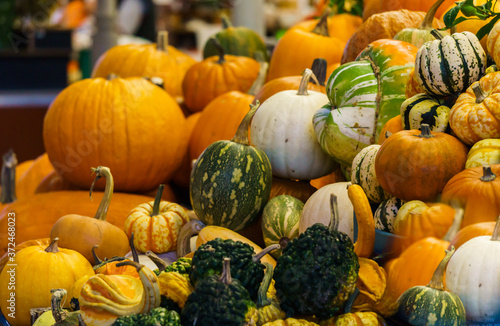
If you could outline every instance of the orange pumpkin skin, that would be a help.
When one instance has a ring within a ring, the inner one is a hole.
[[[169,94],[175,98],[182,98],[182,81],[188,69],[196,63],[194,59],[170,45],[166,50],[161,50],[157,48],[157,44],[127,44],[113,47],[107,51],[100,57],[96,63],[92,74],[93,78],[99,77],[106,78],[111,74],[115,74],[123,78],[128,77],[159,77],[163,79],[163,87]]]
[[[320,178],[311,180],[310,183],[314,188],[319,189],[324,186],[330,184],[337,182],[342,182],[346,181],[344,174],[343,175],[342,171],[340,167],[334,171],[330,174]]]
[[[285,76],[287,77],[282,77],[271,80],[264,85],[257,93],[253,101],[254,105],[258,101],[262,103],[275,94],[281,91],[288,90],[295,90],[299,89],[299,86],[303,76]],[[321,86],[309,81],[307,89],[320,92],[326,94],[325,86]]]
[[[192,167],[192,161],[190,158],[190,154],[188,149],[181,164],[181,165],[172,178],[172,182],[184,189],[189,189],[190,179],[190,175]],[[196,113],[192,114],[187,117],[186,130],[187,138],[190,139],[194,130],[196,124],[201,115],[201,111]],[[164,198],[165,201],[169,199]],[[149,195],[154,196],[152,193]],[[173,200],[169,201],[177,202]]]
[[[388,132],[391,134],[398,132],[403,130],[402,123],[402,119],[401,115],[397,115],[386,122],[382,129],[377,143],[380,145],[387,139],[386,134]]]
[[[73,185],[68,181],[63,178],[54,170],[41,180],[36,189],[34,193],[41,193],[55,191],[74,190],[78,190],[79,188]]]
[[[362,19],[361,17],[345,13],[333,15],[328,17],[327,22],[329,34],[342,41],[347,42],[352,35],[362,23]],[[300,22],[291,27],[291,29],[296,28],[300,29],[304,31],[312,31],[319,21],[319,19],[312,19]]]
[[[495,221],[500,213],[500,178],[500,164],[490,166],[491,170],[497,177],[491,181],[481,181],[484,174],[482,167],[469,168],[459,173],[450,179],[443,190],[442,197],[442,202],[449,202],[454,199],[458,199],[465,207],[464,217],[462,223],[462,227],[477,223],[484,222]]]
[[[411,72],[410,72],[408,80],[406,86],[406,90],[405,94],[407,99],[421,93],[425,93],[425,89],[420,85],[415,77],[414,70],[413,68]]]
[[[431,138],[419,137],[421,130],[409,130],[397,132],[385,140],[376,156],[375,167],[377,177],[383,189],[393,196],[405,200],[433,201],[453,176],[464,169],[468,151],[466,146],[453,136],[443,133],[430,132]]]
[[[243,93],[247,92],[251,87],[258,75],[260,67],[259,63],[254,59],[242,56],[224,55],[222,62],[219,56],[212,56],[192,66],[187,72],[182,85],[185,104],[191,112],[197,112],[202,110],[214,99],[218,96],[231,91],[239,91]]]
[[[147,191],[156,187],[159,183],[168,181],[179,166],[187,149],[187,139],[185,139],[185,117],[175,100],[163,90],[142,78],[117,78],[110,80],[97,78],[83,80],[72,84],[60,93],[49,108],[44,121],[44,143],[51,162],[56,170],[62,177],[78,187],[88,189],[92,180],[88,177],[92,166],[106,165],[113,171],[116,191],[136,192]]]
[[[500,72],[494,72],[486,75],[477,82],[473,83],[466,92],[460,95],[451,110],[449,120],[451,128],[458,138],[468,145],[472,145],[481,140],[491,138],[500,138]],[[478,87],[483,91],[484,95],[477,97],[473,90]],[[476,100],[482,100],[477,104]]]
[[[435,0],[409,0],[387,1],[379,0],[380,4],[380,11],[390,11],[402,9],[405,9],[413,11],[420,11],[425,12],[429,11],[430,7],[435,3]],[[445,0],[443,4],[441,4],[436,13],[436,17],[439,17],[445,13],[447,9],[450,5],[454,5],[455,0]]]
[[[211,144],[219,140],[229,140],[233,138],[241,122],[250,109],[250,105],[254,97],[251,95],[243,93],[239,91],[232,91],[223,94],[217,97],[209,103],[201,113],[200,117],[195,125],[189,140],[189,152],[190,160],[196,160],[205,149]]]
[[[367,20],[369,17],[377,13],[381,13],[381,5],[380,0],[363,0],[363,10],[362,17],[363,21]]]
[[[16,194],[18,199],[26,198],[34,194],[40,182],[55,170],[50,161],[48,154],[44,153],[35,159],[31,165],[20,175],[16,175],[17,179],[16,184]]]
[[[24,248],[37,245],[46,247],[50,245],[51,241],[50,238],[44,238],[40,239],[37,239],[25,241],[15,246],[14,250],[16,253]],[[0,259],[0,273],[3,269],[3,268],[7,263],[9,259],[8,251],[7,253],[6,251]]]
[[[496,222],[492,221],[490,222],[483,222],[479,223],[471,224],[459,230],[459,231],[455,236],[450,243],[450,247],[453,246],[457,249],[466,242],[473,238],[480,236],[487,235],[492,235]]]

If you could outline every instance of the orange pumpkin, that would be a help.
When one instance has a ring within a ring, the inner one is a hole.
[[[298,199],[304,203],[309,199],[309,197],[317,190],[310,183],[308,180],[302,180],[304,181],[286,179],[273,176],[270,196],[269,199],[276,197],[280,195],[288,195]]]
[[[160,77],[163,81],[163,88],[173,97],[179,101],[182,97],[182,81],[188,69],[196,63],[194,59],[173,47],[168,44],[168,33],[162,30],[158,35],[157,44],[131,44],[115,46],[106,51],[98,60],[94,66],[92,74],[93,78],[99,77],[106,78],[111,74],[115,74],[123,78],[128,77]]]
[[[26,198],[36,193],[36,190],[41,181],[54,171],[54,168],[50,162],[48,154],[44,153],[35,159],[31,165],[27,168],[25,172],[21,174],[16,182],[16,192],[18,199]]]
[[[348,42],[344,50],[341,62],[343,64],[349,62],[354,61],[360,52],[361,52],[371,43],[380,39],[391,39],[400,31],[405,28],[415,28],[419,27],[426,13],[419,11],[410,11],[402,8],[401,10],[391,11],[374,14],[364,22],[352,36]],[[433,22],[433,27],[438,28],[444,27],[443,23],[436,19]]]
[[[500,72],[494,72],[486,75],[469,87],[466,92],[460,95],[450,111],[449,123],[451,128],[457,137],[467,144],[472,145],[481,140],[491,138],[500,138]]]
[[[405,9],[413,11],[418,11],[427,12],[437,0],[406,0],[390,1],[378,0],[380,3],[380,10],[384,12],[385,11],[391,11],[396,10]],[[444,14],[447,10],[449,6],[454,5],[455,0],[445,0],[441,6],[438,9],[436,13],[436,17],[439,17]]]
[[[25,248],[28,247],[37,245],[46,247],[50,245],[51,241],[50,238],[43,238],[41,239],[37,239],[25,241],[16,245],[14,249],[16,253]],[[9,252],[5,252],[1,258],[0,259],[0,273],[9,260],[9,257],[13,254],[9,255]]]
[[[416,78],[414,73],[414,69],[412,69],[409,75],[409,77],[406,86],[406,90],[405,94],[407,99],[421,93],[425,93],[425,90],[421,84],[420,86],[420,84]]]
[[[340,62],[345,44],[345,42],[329,34],[327,24],[327,19],[328,13],[324,13],[317,25],[306,30],[299,28],[293,28],[288,30],[279,41],[275,47],[271,58],[267,80],[269,81],[280,77],[300,75],[302,71],[310,66],[315,58],[324,58],[330,65],[336,63]]]
[[[380,133],[379,138],[377,143],[380,145],[387,139],[386,135],[391,135],[395,133],[403,130],[402,123],[402,119],[401,115],[398,115],[388,120],[384,125]],[[386,133],[389,132],[389,134]]]
[[[142,78],[113,78],[109,80],[101,78],[85,79],[70,85],[57,96],[45,116],[43,132],[45,148],[56,171],[65,179],[79,187],[87,189],[90,185],[88,174],[92,166],[105,165],[112,169],[115,179],[115,186],[118,191],[136,192],[149,191],[162,182],[167,182],[180,165],[187,149],[187,140],[185,136],[185,118],[179,106],[171,96],[159,87]]]
[[[259,74],[260,66],[258,62],[251,58],[243,56],[226,55],[223,49],[214,37],[210,41],[216,44],[220,54],[216,56],[209,57],[191,67],[186,74],[182,85],[185,104],[191,112],[197,112],[202,110],[214,99],[218,96],[231,91],[247,92],[249,90]]]
[[[361,17],[346,13],[332,15],[327,17],[327,26],[329,35],[333,35],[338,39],[346,43],[352,35],[362,23],[362,19]],[[318,23],[319,23],[320,19],[310,19],[298,23],[292,26],[291,29],[297,28],[307,32],[308,31],[312,31]]]
[[[428,125],[422,123],[421,130],[408,130],[397,132],[384,141],[377,154],[375,161],[376,174],[380,184],[384,190],[395,197],[405,200],[412,200],[433,201],[441,192],[448,181],[456,174],[464,169],[468,151],[467,147],[454,137],[445,133],[431,132]]]
[[[381,13],[381,1],[379,0],[363,0],[363,12],[362,17],[363,21],[367,20],[368,18],[377,13]]]
[[[330,184],[337,182],[342,182],[346,181],[346,179],[340,167],[333,171],[332,173],[320,178],[311,180],[310,183],[314,188],[319,189],[324,186]]]
[[[75,190],[80,189],[63,178],[54,170],[53,170],[42,179],[35,190],[34,194],[54,191]]]
[[[473,224],[483,222],[495,221],[500,213],[500,177],[500,164],[489,167],[477,167],[467,169],[459,173],[449,180],[443,190],[442,197],[442,202],[449,202],[455,199],[461,202],[465,209],[465,213],[462,226],[464,227]]]
[[[480,236],[487,235],[492,235],[496,224],[496,222],[493,221],[489,222],[484,222],[472,224],[462,228],[455,236],[450,243],[450,247],[453,246],[457,249],[466,242],[473,238]]]

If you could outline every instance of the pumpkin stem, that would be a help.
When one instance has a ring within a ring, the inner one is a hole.
[[[168,49],[169,43],[168,38],[169,36],[168,31],[159,31],[157,37],[157,50],[165,53],[168,54]]]
[[[108,75],[107,78],[108,81],[111,81],[120,77],[116,74],[112,73]]]
[[[493,231],[491,240],[494,241],[499,241],[500,239],[500,214],[497,218],[497,220]]]
[[[443,35],[436,29],[432,29],[430,32],[430,34],[436,38],[437,40],[441,40],[443,39]]]
[[[266,269],[264,277],[258,291],[257,306],[259,308],[261,308],[271,304],[271,302],[268,297],[267,294],[273,275],[273,266],[267,262],[263,263],[266,267]]]
[[[98,257],[95,251],[95,249],[99,248],[99,245],[94,245],[91,250],[94,260],[96,263],[96,265],[98,265],[102,264],[103,261]]]
[[[127,260],[125,260],[116,264],[117,267],[120,267],[128,265],[132,266],[136,268],[137,272],[139,272],[144,266],[138,263],[138,262]]]
[[[46,252],[51,253],[55,253],[59,252],[57,241],[60,239],[57,237],[53,239],[49,245],[45,250]]]
[[[487,165],[483,166],[483,176],[481,176],[480,180],[484,182],[490,182],[495,180],[496,178],[496,174],[493,173],[490,166],[485,166]]]
[[[471,85],[472,89],[476,97],[476,104],[482,103],[488,96],[488,95],[481,87],[479,82],[477,82]]]
[[[227,29],[231,27],[233,27],[233,25],[229,18],[225,13],[221,13],[220,16],[222,24],[223,29]]]
[[[391,137],[393,133],[387,130],[385,134],[386,139],[390,137],[390,135]]]
[[[151,215],[150,215],[151,217],[159,215],[160,211],[160,205],[162,200],[162,196],[165,185],[164,184],[160,184],[156,194],[155,198]]]
[[[311,32],[322,36],[329,37],[328,23],[328,19],[330,12],[330,10],[325,10],[322,14],[317,24]]]
[[[231,284],[232,282],[230,267],[230,258],[226,257],[223,260],[223,266],[222,273],[219,280],[225,284]]]
[[[139,263],[139,258],[138,253],[135,247],[134,240],[134,232],[132,232],[129,241],[129,246],[130,246],[133,259],[134,262]]]
[[[256,112],[258,108],[261,104],[257,101],[256,105],[250,104],[250,110],[246,115],[240,124],[237,130],[236,135],[230,140],[233,142],[240,143],[238,144],[245,145],[249,145],[248,132],[249,127],[251,120]]]
[[[106,184],[104,194],[94,218],[101,220],[106,220],[106,216],[109,206],[113,192],[114,186],[114,181],[109,168],[102,166],[98,166],[100,167],[90,169],[97,175],[93,182],[91,186],[90,192],[90,196],[92,196],[93,189],[96,181],[102,177],[106,178]]]
[[[252,260],[254,263],[260,261],[261,258],[270,252],[281,248],[280,244],[274,244],[265,248],[257,254],[252,257]]]
[[[358,287],[356,286],[354,291],[353,292],[349,297],[349,298],[344,307],[344,313],[350,313],[352,309],[354,302],[360,293],[360,291]]]
[[[177,248],[176,252],[178,257],[184,257],[192,251],[190,242],[192,237],[200,233],[201,229],[205,228],[205,224],[198,220],[191,220],[182,227],[179,232],[177,243]]]
[[[58,289],[51,289],[52,296],[51,299],[51,306],[52,314],[56,323],[60,323],[65,320],[67,316],[67,312],[62,309],[62,301],[65,296],[66,296],[67,292],[64,288],[60,288]]]
[[[225,57],[224,59],[225,54],[225,50],[224,49],[220,43],[215,37],[211,37],[208,42],[209,42],[213,43],[217,50],[219,55],[219,60],[216,62],[219,64],[223,64],[225,61]]]
[[[330,213],[331,217],[330,222],[328,226],[329,229],[333,231],[337,231],[340,221],[340,219],[338,207],[337,196],[332,193],[330,196],[330,206],[331,208]]]
[[[452,245],[451,250],[445,250],[446,254],[434,272],[430,282],[426,285],[426,286],[436,290],[443,291],[445,290],[443,282],[443,279],[446,266],[448,262],[453,254],[455,250],[455,249]]]
[[[455,209],[455,215],[452,224],[445,235],[443,239],[445,241],[451,242],[452,238],[453,239],[460,229],[464,213],[464,209],[463,208],[459,206],[458,202],[455,201],[449,204]]]
[[[445,0],[437,0],[430,8],[427,13],[422,22],[422,23],[419,28],[423,30],[432,29],[432,24],[435,16],[438,9],[442,4]]]
[[[3,162],[1,170],[1,186],[0,203],[3,204],[11,203],[16,201],[16,174],[17,158],[13,150],[11,148],[8,152],[3,155]]]
[[[255,96],[265,83],[265,81],[269,65],[267,62],[263,61],[259,61],[260,67],[260,69],[257,77],[247,94],[254,96]]]
[[[417,136],[421,138],[426,138],[426,139],[434,137],[431,133],[430,126],[427,124],[421,124],[420,128],[421,132],[422,133]]]
[[[302,76],[302,78],[299,87],[299,91],[298,89],[297,95],[309,95],[307,90],[309,82],[311,78],[319,85],[319,82],[312,70],[308,68],[307,68],[303,71]]]
[[[327,71],[327,62],[325,59],[321,58],[315,58],[313,62],[311,69],[317,80],[313,79],[312,83],[317,84],[321,86],[325,86],[325,83]],[[319,81],[319,83],[316,82]]]
[[[153,262],[157,266],[160,273],[164,271],[168,266],[168,265],[164,260],[159,257],[153,252],[149,250],[149,251],[146,252],[145,255],[150,258]]]

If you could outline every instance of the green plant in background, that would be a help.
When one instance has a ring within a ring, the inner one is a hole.
[[[487,0],[485,4],[476,6],[473,0],[466,0],[462,1],[456,2],[456,6],[451,9],[444,15],[443,20],[446,26],[441,30],[447,30],[466,20],[485,20],[493,18],[477,32],[476,35],[480,40],[489,33],[495,24],[500,18],[500,12],[496,12],[491,9],[496,7],[495,6],[498,0]],[[463,16],[456,18],[460,12],[464,15]]]
[[[363,1],[361,0],[329,0],[329,5],[332,9],[333,14],[348,13],[353,15],[362,16],[363,8]]]

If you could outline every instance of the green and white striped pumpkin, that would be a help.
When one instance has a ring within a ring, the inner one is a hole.
[[[194,211],[201,221],[207,225],[213,225],[225,227],[235,231],[240,230],[252,223],[259,215],[269,199],[272,180],[272,172],[269,160],[263,151],[248,144],[248,128],[250,120],[257,109],[255,105],[245,117],[240,125],[234,138],[230,141],[224,140],[218,141],[209,145],[197,160],[192,170],[190,180],[190,201]]]
[[[404,292],[398,300],[398,310],[396,317],[401,321],[409,325],[422,326],[466,326],[466,314],[464,306],[461,300],[456,294],[446,291],[443,282],[443,278],[446,265],[454,252],[454,248],[452,251],[447,251],[446,255],[440,263],[435,271],[429,284],[425,286],[414,286]]]
[[[418,51],[415,63],[415,77],[422,88],[429,94],[437,96],[445,96],[464,91],[474,82],[478,80],[484,75],[486,67],[486,54],[476,36],[472,32],[467,32],[457,33],[432,41],[425,43]]]
[[[405,93],[408,76],[414,65],[417,48],[408,43],[395,40],[379,40],[372,43],[360,54],[356,60],[340,66],[330,75],[326,86],[329,103],[316,112],[313,119],[315,132],[323,150],[343,165],[351,166],[354,158],[361,149],[377,142],[379,134],[383,126],[387,121],[400,113],[400,106],[406,98]]]
[[[351,183],[360,185],[363,189],[371,203],[379,203],[391,197],[380,185],[375,172],[375,159],[379,149],[380,149],[380,145],[374,144],[364,148],[357,154],[352,163],[351,176]]]
[[[261,228],[262,228],[264,243],[268,246],[280,243],[281,238],[287,238],[291,240],[295,238],[299,235],[299,223],[304,205],[300,200],[292,196],[286,195],[279,195],[269,200],[264,209],[262,216]],[[281,249],[270,252],[276,259],[281,255]]]
[[[414,96],[406,100],[402,103],[400,113],[402,117],[403,130],[419,130],[421,124],[428,124],[433,132],[450,132],[449,122],[450,108],[445,105],[443,100],[434,97],[428,94],[422,93]]]
[[[374,214],[375,228],[382,231],[390,233],[394,233],[394,222],[396,218],[398,212],[400,208],[404,205],[405,201],[395,197],[392,197],[380,203]]]

